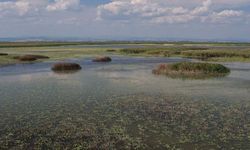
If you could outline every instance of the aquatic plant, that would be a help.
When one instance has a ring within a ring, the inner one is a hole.
[[[155,74],[160,75],[160,74],[172,77],[173,78],[181,78],[179,77],[188,78],[202,78],[215,77],[224,76],[230,73],[230,69],[220,64],[203,63],[185,62],[180,62],[182,63],[166,64],[161,64],[156,67],[152,72]]]
[[[57,63],[53,65],[51,69],[56,72],[73,71],[76,71],[81,70],[81,66],[79,64],[75,63],[61,62],[62,63]]]
[[[113,60],[111,58],[107,56],[102,56],[104,57],[98,57],[94,59],[93,58],[93,62],[111,62]]]
[[[34,89],[36,98],[26,99],[21,98],[21,101],[2,99],[0,107],[0,149],[129,149],[200,149],[204,150],[213,149],[249,149],[250,143],[249,130],[250,132],[250,104],[248,100],[244,101],[227,101],[206,99],[205,97],[198,100],[190,99],[186,97],[169,95],[153,94],[146,93],[138,94],[111,95],[103,97],[93,96],[87,99],[88,96],[79,97],[79,95],[69,96],[73,91],[80,90],[70,87],[65,91],[55,85],[57,90],[43,93],[49,95],[48,97],[36,96],[40,91]],[[85,94],[91,92],[87,91]]]

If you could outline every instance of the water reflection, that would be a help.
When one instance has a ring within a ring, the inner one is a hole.
[[[72,74],[73,74],[81,71],[79,70],[53,70],[54,73],[59,75]]]

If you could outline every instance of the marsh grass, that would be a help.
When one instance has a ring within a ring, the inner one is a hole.
[[[86,48],[70,47],[72,48],[64,47],[58,47],[54,46],[56,47],[20,47],[4,48],[0,49],[0,53],[2,50],[2,53],[8,52],[9,55],[0,57],[0,66],[11,65],[21,63],[25,63],[25,61],[18,61],[18,59],[14,59],[12,58],[17,58],[21,56],[27,55],[41,56],[39,55],[50,57],[48,58],[42,58],[44,59],[38,58],[39,62],[50,61],[62,61],[66,59],[75,58],[93,57],[99,54],[101,55],[105,53],[106,49],[107,48]]]
[[[133,55],[152,56],[176,57],[184,57],[197,59],[209,61],[240,61],[244,60],[244,62],[246,61],[250,61],[250,47],[231,47],[231,45],[229,45],[225,47],[215,47],[211,45],[206,45],[188,46],[184,44],[185,45],[164,46],[150,46],[142,48],[132,48],[119,50],[121,54]]]
[[[215,77],[222,77],[228,75],[230,72],[230,70],[224,66],[220,64],[201,63],[185,62],[180,62],[182,63],[168,64],[161,64],[156,67],[157,68],[152,71],[155,74],[160,75],[164,75],[168,76],[172,78],[188,78],[199,79]]]
[[[185,57],[199,59],[209,61],[231,61],[250,62],[250,43],[213,43],[177,42],[2,42],[0,45],[0,53],[8,53],[9,55],[1,56],[0,61],[0,65],[21,63],[23,62],[11,59],[11,57],[20,56],[28,54],[33,55],[43,55],[51,57],[45,60],[39,60],[41,61],[60,60],[64,60],[70,58],[80,58],[99,55],[105,55],[111,52],[115,54],[129,55],[150,56],[177,57]],[[111,47],[100,47],[100,45],[105,45],[110,44],[122,46],[139,46],[142,48],[127,48],[121,49],[122,48],[113,49],[111,45]],[[82,48],[77,46],[83,46],[86,45],[90,45],[94,48]],[[98,45],[98,48],[93,46]]]
[[[111,62],[112,60],[110,57],[106,56],[98,56],[100,57],[97,57],[91,61],[95,62]]]
[[[186,56],[202,58],[211,58],[218,57],[216,58],[221,57],[228,58],[233,57],[250,58],[250,51],[248,50],[243,50],[245,51],[241,50],[237,51],[229,50],[213,50],[199,51],[195,51],[191,50],[193,51],[184,51],[180,53],[185,56]]]
[[[61,63],[57,63],[53,65],[51,69],[55,72],[60,73],[74,73],[74,72],[82,69],[80,65],[75,63],[59,62]]]
[[[49,59],[49,57],[48,56],[38,55],[23,55],[21,56],[15,56],[12,58],[16,59],[20,61],[35,61],[39,59]]]

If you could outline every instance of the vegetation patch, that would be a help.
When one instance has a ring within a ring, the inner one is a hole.
[[[201,63],[185,62],[180,62],[182,63],[168,64],[161,64],[156,67],[157,68],[153,70],[153,73],[159,75],[165,75],[174,78],[196,78],[198,79],[203,78],[216,77],[220,77],[228,75],[230,72],[230,70],[226,67],[220,64]]]
[[[63,63],[57,63],[53,65],[52,69],[54,72],[63,73],[67,73],[67,71],[76,71],[81,70],[81,66],[79,64],[73,63],[61,62]]]
[[[38,59],[49,59],[49,57],[48,56],[36,55],[24,55],[22,56],[15,56],[14,59],[18,59],[20,61],[34,61]]]
[[[249,51],[237,51],[239,52],[234,51],[226,50],[228,51],[224,50],[210,50],[206,51],[185,51],[181,52],[182,55],[191,57],[206,58],[224,57],[227,58],[235,57],[250,58],[250,54]]]
[[[114,49],[109,49],[105,51],[109,52],[116,52],[116,50]]]
[[[124,49],[120,50],[120,52],[128,54],[140,54],[145,52],[148,50],[142,49]]]
[[[5,53],[0,53],[0,56],[7,56],[9,54]]]
[[[98,57],[94,59],[93,58],[93,62],[111,62],[113,60],[111,58],[107,56],[102,56],[104,57]]]
[[[235,47],[229,47],[232,45],[219,45],[216,47],[217,45],[192,45],[194,46],[187,44],[182,45],[178,44],[173,45],[175,46],[159,46],[161,45],[155,46],[150,46],[139,48],[129,48],[120,50],[120,53],[130,55],[137,55],[154,56],[175,57],[185,57],[203,60],[210,61],[231,61],[238,62],[236,61],[243,62],[250,61],[250,50],[246,47],[241,46]]]

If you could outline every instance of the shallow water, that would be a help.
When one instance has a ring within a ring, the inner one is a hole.
[[[109,114],[105,111],[116,112],[116,108],[112,108],[115,101],[124,101],[128,99],[134,101],[150,99],[157,102],[158,99],[171,98],[171,99],[199,101],[205,100],[219,102],[229,102],[238,103],[250,101],[250,63],[229,63],[224,64],[231,69],[231,73],[228,77],[203,80],[193,80],[173,79],[162,76],[156,76],[151,73],[152,70],[158,63],[188,61],[192,60],[178,58],[130,57],[114,56],[112,63],[93,63],[89,57],[82,60],[70,60],[78,63],[82,65],[83,69],[77,73],[71,74],[59,74],[53,73],[50,69],[53,62],[29,64],[21,64],[0,68],[0,131],[0,145],[4,148],[20,148],[35,147],[40,145],[23,139],[33,137],[39,134],[43,140],[54,139],[58,139],[60,129],[64,133],[73,129],[75,130],[69,133],[74,137],[82,129],[88,128],[80,124],[83,123],[89,127],[95,124],[96,128],[100,128],[100,123],[103,117],[103,123],[108,126],[112,124],[107,123],[109,119]],[[110,120],[120,120],[121,116],[114,117]],[[126,128],[129,124],[117,123]],[[143,141],[152,145],[156,144],[151,141]],[[46,138],[48,133],[51,138]],[[127,122],[131,122],[128,116]],[[56,141],[51,145],[55,146]],[[155,135],[151,135],[153,140]],[[63,138],[73,138],[71,136]],[[40,133],[42,129],[44,134]],[[99,104],[103,104],[103,108]],[[65,143],[65,147],[69,146]],[[33,139],[31,141],[37,141]]]
[[[51,86],[58,84],[59,87],[72,88],[77,88],[82,97],[83,95],[81,89],[90,90],[91,87],[96,88],[105,88],[105,93],[108,95],[115,90],[122,91],[120,92],[114,92],[118,95],[121,94],[126,96],[127,92],[136,94],[142,92],[155,94],[162,93],[160,94],[182,95],[186,97],[196,98],[198,99],[204,97],[215,100],[247,100],[250,96],[250,63],[226,63],[225,65],[231,69],[231,73],[228,77],[203,80],[196,80],[174,79],[168,78],[164,76],[158,76],[151,74],[152,69],[159,63],[177,62],[184,61],[190,61],[192,60],[177,58],[156,58],[148,57],[150,58],[138,57],[124,57],[114,56],[112,63],[92,63],[91,58],[82,60],[68,60],[81,64],[83,68],[82,70],[74,74],[58,74],[54,73],[49,69],[54,62],[45,63],[21,64],[0,68],[0,92],[8,97],[2,97],[2,99],[10,97],[13,99],[23,95],[13,95],[10,92],[12,88],[17,88],[26,85],[25,89],[20,88],[20,92],[25,91],[24,95],[28,95],[27,88],[42,88],[41,92],[46,93]],[[96,91],[94,95],[98,95],[99,91]]]

